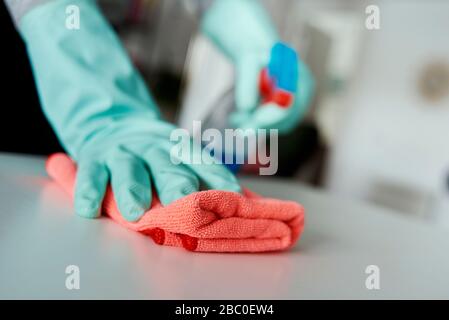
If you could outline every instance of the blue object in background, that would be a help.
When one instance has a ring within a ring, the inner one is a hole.
[[[275,82],[275,87],[293,93],[295,93],[297,89],[297,85],[299,76],[298,69],[298,57],[296,51],[292,48],[285,44],[281,42],[277,42],[273,47],[271,51],[271,55],[270,60],[268,67],[268,71],[269,75]]]

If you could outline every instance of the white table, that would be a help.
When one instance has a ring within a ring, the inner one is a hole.
[[[182,249],[157,246],[149,238],[122,228],[106,218],[95,220],[85,220],[74,215],[70,198],[46,177],[43,158],[2,154],[0,160],[0,298],[50,298],[77,299],[84,298],[213,299],[235,299],[374,298],[449,298],[449,234],[442,230],[405,217],[397,213],[333,197],[325,193],[286,181],[248,178],[242,180],[245,185],[262,194],[302,202],[307,209],[306,229],[298,245],[289,252],[264,254],[204,254],[187,252]],[[380,290],[368,290],[365,286],[365,267],[376,264],[380,269]],[[66,275],[65,270],[68,265],[77,265],[80,269],[80,290],[68,290],[65,285]]]

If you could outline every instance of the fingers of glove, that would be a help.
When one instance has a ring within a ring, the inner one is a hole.
[[[246,123],[251,119],[252,113],[250,112],[242,111],[244,112],[239,111],[235,111],[230,114],[229,119],[230,123],[233,128],[245,128],[245,123]]]
[[[150,207],[152,199],[150,176],[148,169],[143,161],[137,157],[123,149],[120,149],[108,159],[107,164],[110,173],[112,189],[120,212],[127,221],[133,222],[138,220]]]
[[[156,148],[152,148],[145,153],[146,160],[150,168],[155,187],[162,205],[167,205],[172,202],[190,194],[199,191],[199,181],[195,174],[185,166],[182,164],[174,164],[171,160],[169,153],[161,149]]]
[[[241,193],[241,188],[234,174],[228,170],[225,166],[217,162],[209,152],[204,152],[203,150],[197,152],[201,152],[201,164],[185,163],[205,184],[209,189],[238,192]]]
[[[278,129],[282,131],[281,128],[284,128],[285,124],[292,122],[296,122],[293,110],[288,110],[284,109],[273,103],[269,103],[263,105],[252,113],[248,113],[234,112],[231,116],[231,124],[232,124],[239,128],[246,129],[251,129],[255,130],[260,129]]]
[[[230,122],[233,127],[246,129],[250,128],[255,130],[260,129],[278,129],[280,133],[287,133],[293,129],[303,117],[306,112],[314,93],[314,79],[307,66],[299,59],[299,71],[300,75],[298,84],[298,88],[295,94],[295,100],[292,106],[286,109],[273,103],[267,103],[250,112],[247,112],[239,110],[231,114],[230,118]]]
[[[78,167],[75,189],[75,210],[78,215],[87,218],[96,218],[100,216],[102,203],[107,186],[108,180],[108,173],[107,169],[104,165],[97,162],[81,161]]]
[[[253,113],[249,121],[249,126],[253,127],[269,129],[278,129],[280,134],[288,133],[297,126],[307,111],[314,93],[314,82],[313,77],[308,68],[301,60],[298,60],[299,76],[298,86],[295,95],[293,105],[286,109],[273,103],[264,104]]]
[[[255,56],[242,57],[237,63],[236,68],[236,82],[235,95],[236,107],[238,110],[247,112],[253,110],[258,106],[259,100],[259,81],[260,73],[263,67],[263,64],[260,58]]]
[[[263,105],[254,112],[251,117],[249,123],[250,127],[265,129],[276,129],[282,132],[289,128],[294,124],[298,122],[298,115],[296,111],[293,106],[287,109],[281,107],[274,103],[269,103]]]

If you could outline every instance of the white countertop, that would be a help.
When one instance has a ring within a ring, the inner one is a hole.
[[[449,298],[449,233],[397,213],[337,198],[295,183],[272,179],[243,178],[243,184],[264,195],[298,201],[306,207],[306,229],[297,246],[288,252],[264,254],[215,254],[193,253],[177,248],[157,246],[149,238],[120,227],[108,219],[86,220],[74,215],[70,198],[46,177],[43,158],[0,154],[0,298],[36,298],[87,299],[91,298],[168,299],[243,299],[374,298]],[[376,264],[380,269],[380,290],[368,290],[365,286],[365,267]],[[68,290],[65,286],[66,276],[65,270],[68,265],[77,265],[80,269],[80,290]]]

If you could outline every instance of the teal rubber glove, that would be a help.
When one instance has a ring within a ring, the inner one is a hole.
[[[232,125],[239,128],[266,129],[277,129],[282,133],[286,133],[292,130],[302,118],[310,103],[314,90],[314,80],[307,66],[299,58],[298,65],[299,80],[292,107],[282,108],[272,102],[261,106],[259,87],[259,79],[261,70],[266,67],[270,59],[270,53],[273,46],[280,41],[272,23],[263,8],[257,0],[216,0],[204,17],[202,24],[202,31],[209,38],[228,56],[235,66],[236,72],[236,86],[235,91],[236,111],[231,115],[230,120]]]
[[[163,205],[199,190],[200,180],[207,188],[240,192],[240,188],[234,176],[223,166],[216,164],[174,164],[170,157],[173,145],[170,141],[170,134],[175,127],[161,119],[159,112],[142,79],[131,63],[119,40],[97,8],[94,1],[84,0],[59,0],[46,3],[33,9],[22,18],[20,29],[30,57],[43,109],[65,148],[78,164],[78,170],[75,191],[75,210],[81,216],[91,218],[99,217],[102,202],[108,182],[110,182],[120,211],[127,221],[137,221],[149,207],[152,200],[151,184],[153,184]],[[75,3],[81,14],[80,29],[66,29],[66,7]]]

